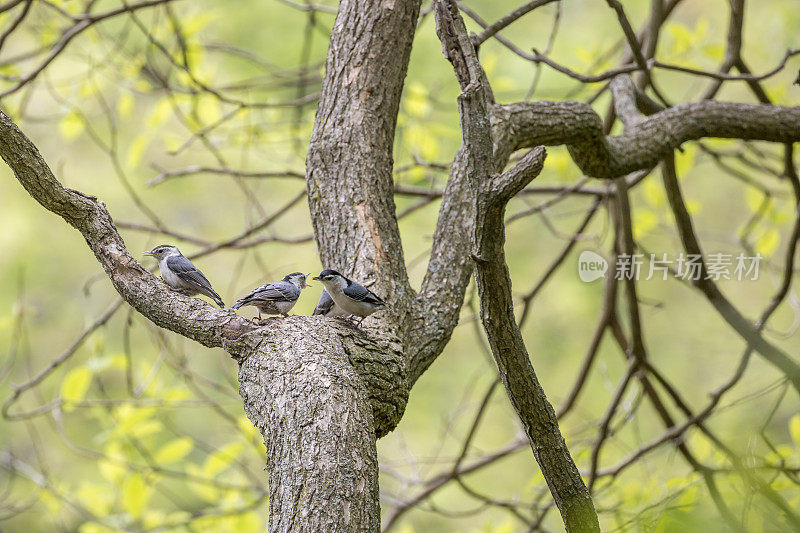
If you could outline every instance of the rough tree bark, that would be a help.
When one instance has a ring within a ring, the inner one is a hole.
[[[413,295],[406,272],[393,197],[393,151],[396,121],[421,0],[346,0],[341,2],[331,35],[323,82],[307,158],[307,184],[310,209],[321,260],[324,265],[363,281],[376,281],[375,291],[404,311]]]

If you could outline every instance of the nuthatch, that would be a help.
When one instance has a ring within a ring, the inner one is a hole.
[[[158,245],[150,251],[144,252],[144,255],[151,256],[157,259],[161,275],[165,283],[172,289],[188,296],[193,296],[199,293],[207,296],[223,309],[225,305],[221,298],[213,289],[209,281],[203,274],[190,260],[183,256],[177,247],[169,245]]]
[[[300,295],[302,289],[306,287],[306,279],[310,274],[303,274],[299,272],[295,272],[284,277],[283,280],[263,285],[237,301],[231,308],[238,309],[243,306],[251,305],[257,308],[260,320],[262,313],[270,315],[280,314],[284,316],[294,307]]]
[[[334,270],[326,269],[313,279],[321,281],[335,304],[347,313],[361,317],[360,324],[363,319],[379,309],[386,306],[385,302],[371,291],[360,284],[351,280]]]
[[[333,300],[327,290],[323,289],[317,305],[312,314],[312,316],[327,316],[331,317],[338,316],[347,315],[348,313],[340,308]]]

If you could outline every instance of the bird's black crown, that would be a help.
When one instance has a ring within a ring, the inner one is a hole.
[[[345,277],[337,271],[330,269],[324,269],[315,279],[325,280],[332,279],[337,276]]]

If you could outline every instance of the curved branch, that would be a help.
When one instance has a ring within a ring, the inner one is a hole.
[[[92,196],[64,187],[55,177],[35,146],[18,128],[6,114],[0,111],[0,154],[28,193],[46,209],[58,215],[81,232],[119,294],[131,305],[157,325],[180,334],[209,347],[223,347],[236,357],[244,353],[240,338],[258,329],[254,324],[231,311],[217,309],[200,299],[187,297],[172,291],[139,263],[129,254],[103,202]]]
[[[786,143],[800,141],[800,107],[788,107],[705,101],[679,105],[651,115],[638,121],[618,136],[604,136],[602,118],[587,104],[579,102],[523,102],[492,107],[491,118],[495,134],[497,157],[508,157],[514,150],[541,145],[566,145],[576,164],[586,175],[597,178],[612,179],[639,170],[650,168],[685,142],[706,137],[734,138]]]

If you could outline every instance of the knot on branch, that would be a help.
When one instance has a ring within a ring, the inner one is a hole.
[[[391,432],[402,418],[409,394],[405,357],[402,343],[393,331],[385,327],[371,327],[362,331],[345,324],[350,334],[343,334],[348,342],[343,343],[349,360],[366,386],[373,412],[376,434],[379,438]]]

